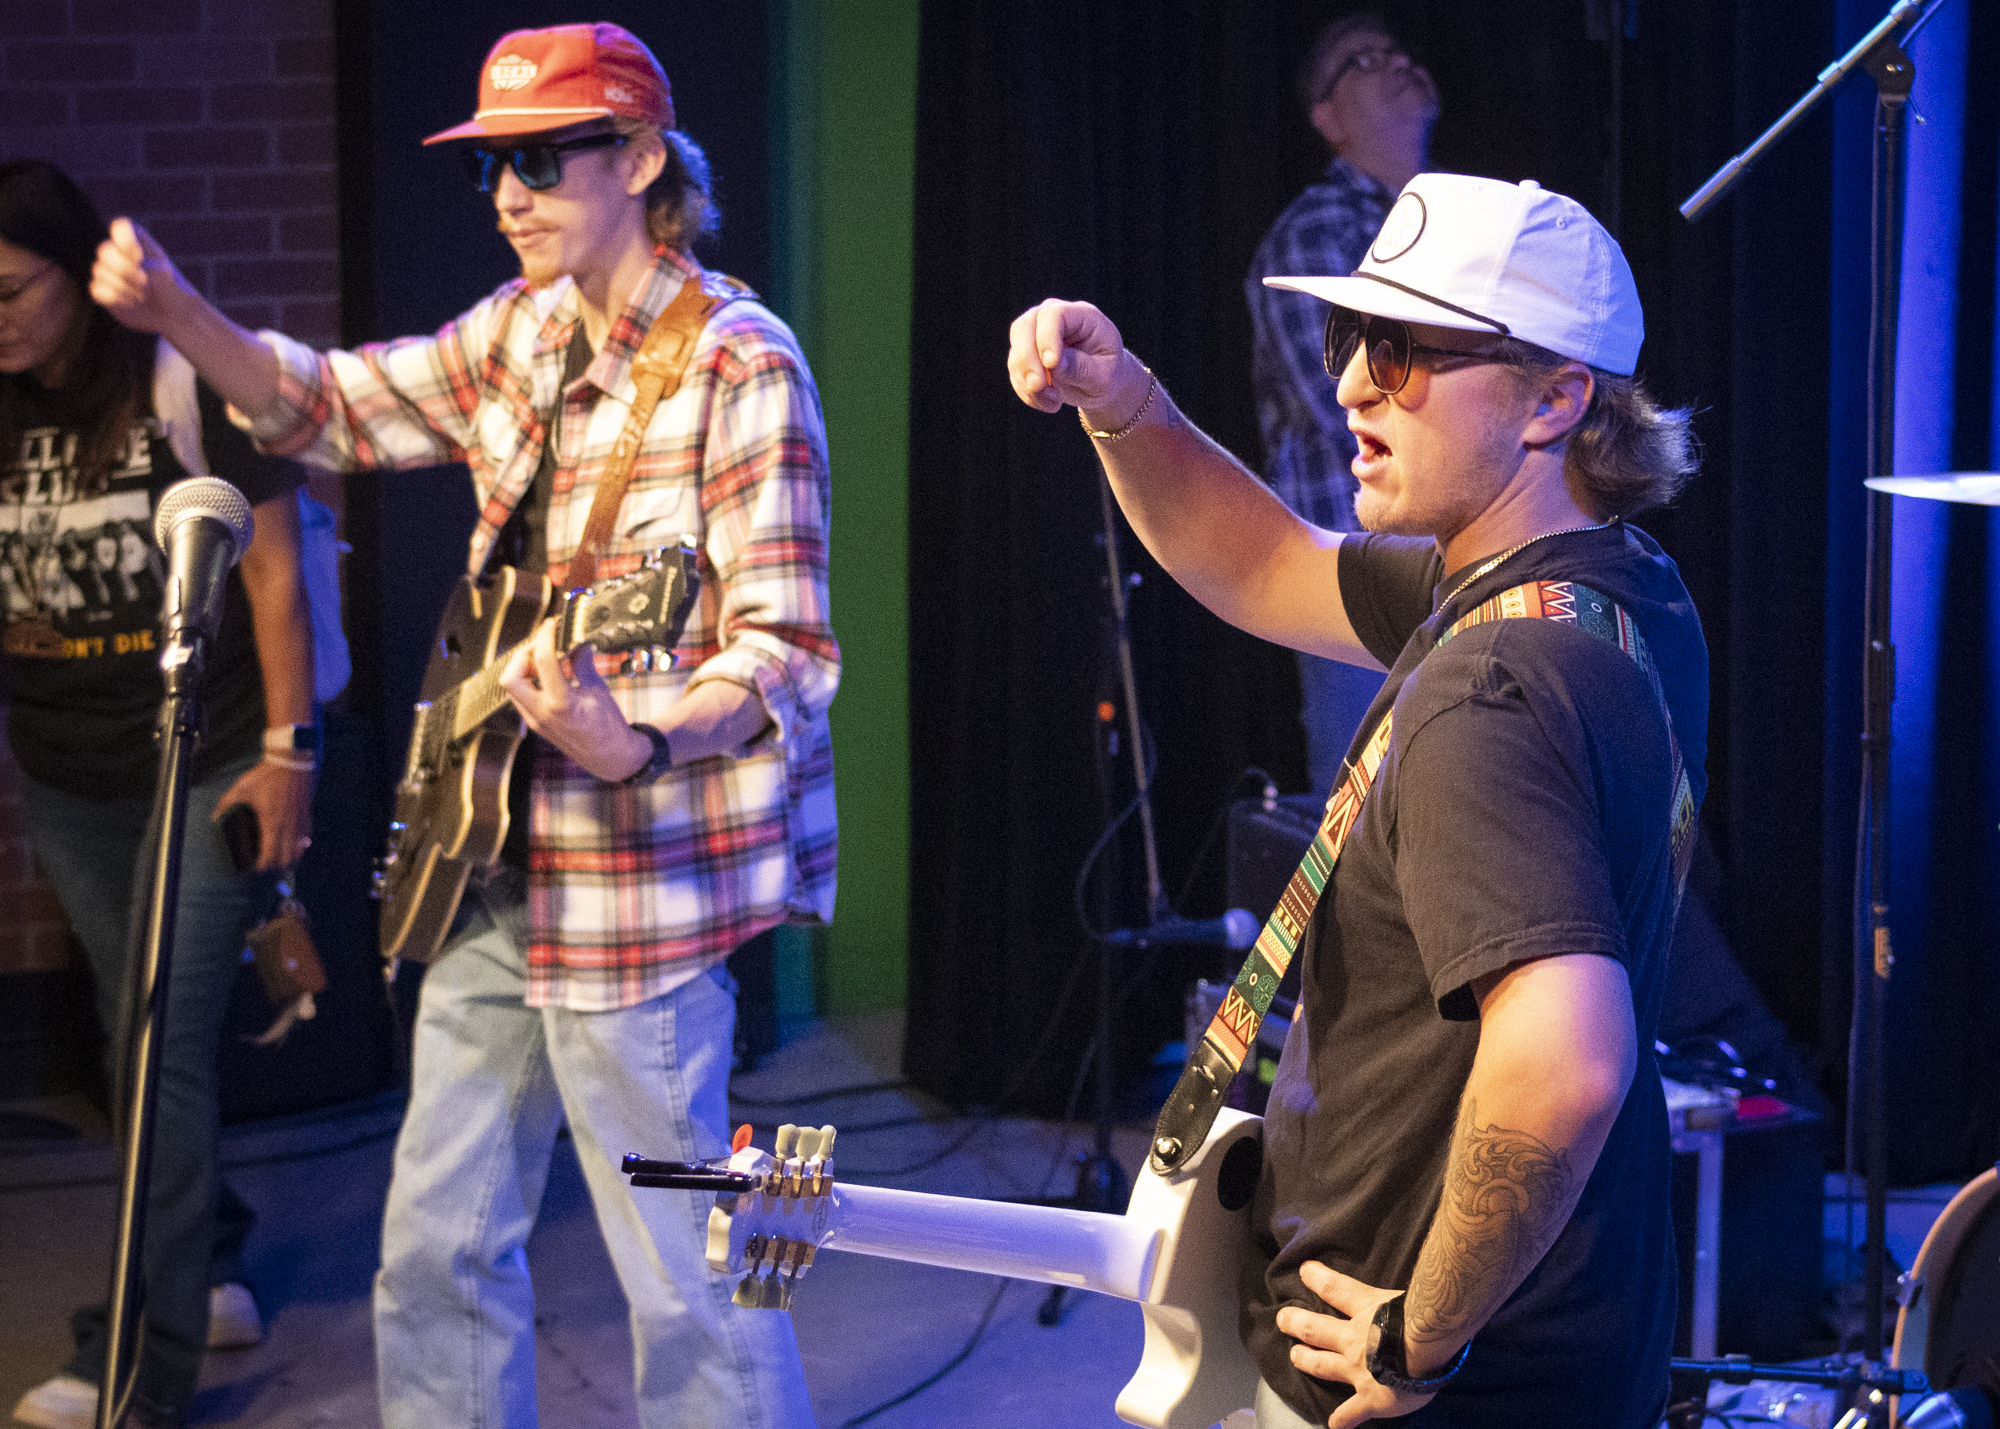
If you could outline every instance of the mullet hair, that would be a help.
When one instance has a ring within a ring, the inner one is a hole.
[[[678,129],[656,127],[641,120],[620,117],[611,120],[613,130],[631,139],[648,134],[658,137],[666,157],[661,172],[645,191],[648,236],[656,244],[681,252],[690,252],[696,243],[719,233],[721,214],[713,195],[710,165],[702,148]]]
[[[1565,480],[1578,505],[1601,520],[1627,516],[1671,502],[1699,467],[1699,447],[1691,426],[1691,408],[1661,408],[1635,376],[1620,376],[1592,366],[1593,392],[1584,416],[1566,437]],[[1496,344],[1496,357],[1515,374],[1524,389],[1537,389],[1572,359],[1518,339],[1505,337]]]

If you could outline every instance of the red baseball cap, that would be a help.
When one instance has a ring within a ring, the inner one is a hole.
[[[477,111],[470,121],[429,136],[423,144],[468,138],[517,135],[550,130],[597,117],[627,117],[665,128],[675,128],[669,81],[649,49],[624,28],[606,22],[509,32],[492,47],[482,68]]]

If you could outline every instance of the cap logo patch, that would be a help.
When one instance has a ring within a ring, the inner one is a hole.
[[[1411,192],[1402,195],[1392,209],[1369,252],[1370,257],[1374,262],[1386,264],[1404,255],[1412,249],[1422,236],[1427,221],[1427,210],[1421,195]]]
[[[606,85],[604,92],[605,99],[610,102],[631,104],[636,102],[635,96],[628,90],[620,85]]]
[[[497,58],[490,67],[489,77],[494,89],[504,92],[524,88],[536,77],[538,70],[536,63],[517,54],[510,52]]]

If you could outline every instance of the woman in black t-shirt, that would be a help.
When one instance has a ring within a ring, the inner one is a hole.
[[[253,504],[256,533],[229,585],[202,692],[206,726],[194,767],[161,1063],[145,1247],[146,1320],[133,1403],[133,1423],[177,1426],[190,1402],[210,1331],[210,1265],[218,1203],[216,1069],[221,1022],[259,882],[234,868],[215,819],[231,805],[249,805],[260,824],[259,871],[291,864],[308,842],[313,759],[293,746],[293,728],[314,723],[311,627],[299,567],[298,468],[255,453],[210,394],[199,394],[200,444],[176,441],[154,406],[156,338],[122,329],[86,294],[92,261],[108,230],[89,199],[55,166],[23,159],[0,164],[0,536],[8,740],[21,767],[27,832],[91,964],[108,1044],[115,1047],[135,868],[140,865],[158,762],[151,731],[163,694],[156,641],[164,570],[149,535],[160,493],[189,473],[175,445],[239,488]],[[76,1316],[78,1347],[68,1368],[21,1400],[15,1417],[41,1426],[90,1425],[104,1351],[102,1311]]]

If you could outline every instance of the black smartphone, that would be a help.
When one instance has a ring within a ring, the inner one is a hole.
[[[246,803],[236,803],[228,807],[222,814],[218,822],[232,862],[238,872],[247,873],[255,870],[259,862],[261,846],[260,824],[254,808]]]

